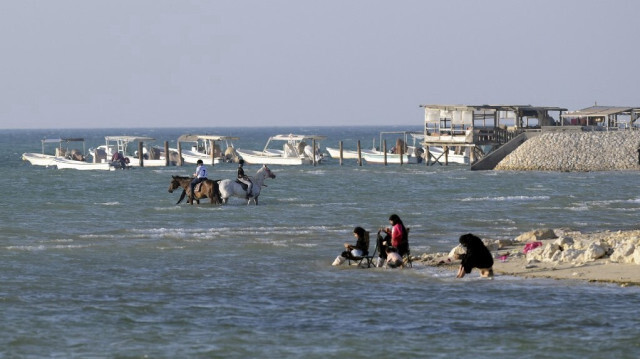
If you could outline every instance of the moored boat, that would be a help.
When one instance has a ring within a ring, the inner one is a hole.
[[[259,151],[237,149],[237,153],[246,163],[253,164],[296,165],[319,163],[323,158],[322,154],[318,151],[318,147],[314,150],[312,144],[314,140],[317,146],[320,141],[326,139],[326,136],[311,135],[287,134],[289,135],[276,135],[269,138],[263,150]],[[280,143],[282,149],[272,148],[274,143]]]
[[[44,139],[41,141],[42,145],[42,153],[22,153],[22,159],[29,162],[30,164],[38,166],[55,167],[60,169],[64,168],[85,169],[94,169],[109,170],[109,165],[105,164],[98,166],[94,166],[85,160],[84,149],[84,138],[56,138],[54,139]],[[54,155],[46,154],[45,148],[47,144],[56,144]],[[70,149],[70,143],[82,142],[83,149],[82,152],[78,149]]]
[[[180,136],[177,141],[180,144],[186,142],[193,144],[190,149],[170,149],[170,151],[180,152],[185,163],[195,164],[200,159],[205,163],[212,163],[232,162],[237,161],[238,155],[233,145],[233,141],[238,140],[239,137],[211,135],[206,135],[186,134]],[[224,143],[225,148],[224,152],[218,144]]]
[[[138,152],[138,143],[142,142],[147,145],[143,146],[142,160],[144,167],[153,167],[166,166],[166,161],[164,155],[164,150],[149,145],[150,142],[155,141],[155,138],[143,136],[105,136],[105,145],[98,146],[94,149],[88,149],[93,158],[93,163],[107,163],[111,161],[114,154],[118,152],[124,156],[126,160],[127,166],[132,167],[140,166],[140,155]],[[175,161],[170,161],[170,164],[175,164]]]

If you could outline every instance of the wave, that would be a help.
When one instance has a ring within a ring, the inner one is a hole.
[[[495,197],[469,197],[459,200],[463,202],[480,201],[533,201],[544,200],[548,200],[551,198],[548,196],[497,196]]]

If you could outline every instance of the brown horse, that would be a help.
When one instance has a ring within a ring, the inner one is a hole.
[[[218,181],[208,180],[201,182],[201,184],[196,186],[194,198],[199,205],[201,199],[206,198],[210,198],[212,204],[222,204],[218,185]],[[183,176],[172,176],[168,192],[171,193],[176,189],[182,187],[183,191],[180,198],[176,204],[179,204],[190,191],[190,185],[192,178]],[[190,201],[192,205],[194,201]]]

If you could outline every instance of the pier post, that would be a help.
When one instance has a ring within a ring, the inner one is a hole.
[[[315,167],[317,165],[316,156],[316,140],[314,139],[312,139],[312,150],[313,166]]]
[[[396,146],[399,147],[400,163],[401,167],[404,163],[403,164],[404,146],[404,142],[403,142],[399,145],[401,146]]]
[[[216,160],[216,141],[212,140],[209,140],[209,144],[211,151],[211,167],[213,167],[213,164]]]
[[[357,141],[357,146],[358,164],[360,166],[362,166],[362,162],[361,147],[360,140]]]
[[[383,142],[383,158],[384,158],[383,162],[386,167],[387,163],[387,148],[386,139],[384,139]]]
[[[448,164],[448,158],[449,146],[444,146],[445,165],[446,167]]]
[[[179,166],[183,166],[184,163],[183,162],[182,153],[181,142],[178,141],[177,143],[178,155],[178,164]]]
[[[168,141],[166,141],[164,142],[165,160],[165,166],[169,166],[170,164],[170,158],[169,145]]]
[[[427,158],[426,159],[426,166],[428,166],[430,165],[431,155],[430,153],[429,146],[425,146],[426,154]]]
[[[343,164],[343,142],[341,141],[339,141],[339,162],[342,167]]]
[[[138,156],[139,166],[142,167],[144,166],[144,161],[143,156],[144,158],[143,151],[143,142],[141,141],[139,142],[138,143]]]

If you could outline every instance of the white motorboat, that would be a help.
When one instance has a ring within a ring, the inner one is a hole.
[[[449,146],[447,156],[447,162],[450,164],[457,164],[470,165],[469,147]],[[440,163],[444,164],[445,159],[444,152],[444,148],[441,146],[429,146],[429,151],[431,155],[430,163],[436,161]],[[416,140],[420,141],[421,143],[425,141],[426,137],[422,134],[412,134],[415,143]]]
[[[127,162],[127,166],[134,167],[140,166],[138,150],[138,143],[142,142],[148,145],[151,142],[156,140],[152,137],[138,136],[105,136],[105,145],[98,146],[94,149],[89,149],[89,153],[92,155],[94,163],[106,163],[111,162],[112,156],[117,152],[121,153],[125,158]],[[163,154],[164,151],[154,147],[144,146],[142,155],[144,167],[151,167],[166,166],[166,161]]]
[[[417,163],[416,157],[405,154],[402,155],[402,163],[401,158],[399,154],[386,153],[386,162],[389,164],[399,164],[401,163],[406,164],[413,163]],[[363,158],[367,163],[378,164],[384,164],[385,158],[385,153],[381,154],[364,154]]]
[[[56,158],[55,164],[58,169],[64,169],[87,170],[115,170],[115,168],[110,162],[100,163],[93,163],[84,161],[80,161],[63,158]]]
[[[250,164],[299,165],[316,163],[321,162],[323,156],[318,150],[318,142],[326,139],[326,136],[289,134],[290,135],[277,135],[270,137],[262,151],[257,151],[237,149],[238,155],[246,162]],[[281,149],[270,147],[275,143],[281,143]],[[313,141],[317,142],[315,152],[312,146]]]
[[[38,166],[55,167],[60,169],[64,168],[85,169],[94,169],[109,170],[109,164],[103,164],[100,166],[92,166],[93,164],[85,161],[84,150],[84,138],[57,138],[55,139],[42,139],[42,153],[22,153],[22,159],[34,165]],[[45,154],[45,148],[47,144],[56,144],[55,150],[53,155]],[[69,149],[70,143],[82,142],[83,146],[82,152],[78,149]]]
[[[236,160],[238,155],[233,145],[232,141],[238,140],[238,137],[211,135],[200,135],[186,134],[180,136],[177,141],[180,144],[184,142],[189,142],[193,144],[190,149],[170,149],[170,151],[180,152],[185,163],[195,164],[199,159],[206,163],[212,163],[232,162]],[[220,148],[218,144],[224,143],[225,148],[224,153]],[[214,156],[211,155],[213,146]]]
[[[342,159],[358,159],[358,152],[351,150],[343,150],[343,154]],[[340,158],[340,152],[339,148],[335,148],[325,147],[331,158]],[[368,155],[374,155],[381,154],[381,152],[377,150],[373,149],[361,149],[361,156]]]

